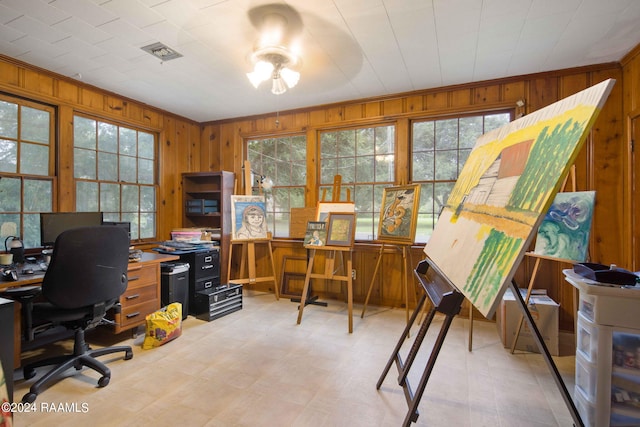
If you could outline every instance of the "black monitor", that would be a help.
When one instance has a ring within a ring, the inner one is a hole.
[[[121,221],[104,221],[103,220],[102,225],[113,226],[115,226],[124,228],[127,232],[130,240],[131,240],[131,223],[129,222]]]
[[[49,213],[40,213],[40,223],[41,245],[44,247],[52,247],[59,234],[69,229],[90,226],[101,226],[103,217],[102,212],[51,212]]]

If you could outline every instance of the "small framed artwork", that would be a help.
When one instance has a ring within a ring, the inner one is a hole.
[[[316,217],[316,221],[325,221],[326,223],[329,213],[355,213],[355,204],[352,202],[319,202],[317,208]]]
[[[328,246],[353,246],[355,233],[355,213],[335,213],[331,212],[328,217],[328,224],[326,244]]]
[[[410,244],[414,243],[417,222],[420,186],[416,184],[414,185],[409,185],[389,187],[383,189],[383,193],[378,230],[378,240],[393,243],[405,244]]]
[[[266,215],[266,205],[264,196],[255,196],[233,195],[231,197],[232,240],[251,240],[264,239],[268,238],[268,233]]]
[[[324,246],[326,241],[327,235],[327,223],[323,221],[308,221],[307,226],[306,233],[304,239],[304,246]]]

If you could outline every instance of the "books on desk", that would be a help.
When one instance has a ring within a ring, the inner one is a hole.
[[[186,242],[182,241],[168,240],[169,241],[164,241],[158,248],[154,249],[159,252],[170,253],[176,253],[191,252],[201,250],[210,250],[219,248],[219,241],[194,241]]]

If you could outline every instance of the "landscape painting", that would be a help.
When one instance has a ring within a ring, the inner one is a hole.
[[[567,174],[615,83],[614,79],[609,79],[483,135],[477,141],[464,166],[446,203],[424,251],[429,259],[455,287],[486,317],[492,317],[537,229]]]
[[[583,192],[566,192],[558,193],[541,223],[537,233],[534,254],[538,255],[576,263],[587,261],[589,239],[595,200],[595,191],[585,191]]]

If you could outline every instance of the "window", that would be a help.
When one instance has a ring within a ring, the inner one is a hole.
[[[342,130],[320,133],[320,190],[326,192],[326,200],[330,201],[332,197],[331,192],[335,176],[340,174],[343,193],[339,200],[346,201],[346,190],[349,190],[357,212],[355,238],[359,240],[375,240],[377,232],[383,188],[394,184],[395,172],[395,126],[380,126]]]
[[[508,111],[503,111],[453,118],[447,118],[412,122],[412,131],[411,182],[421,184],[420,201],[416,234],[416,241],[426,242],[430,236],[438,216],[450,193],[466,160],[478,137],[491,130],[502,126],[512,120],[512,114]]]
[[[250,163],[252,171],[260,176],[273,181],[273,187],[269,192],[265,190],[268,226],[274,237],[289,237],[290,212],[291,208],[304,207],[305,200],[306,170],[306,137],[302,135],[292,136],[275,138],[253,139],[247,141],[247,158]]]
[[[144,131],[75,115],[74,120],[74,176],[76,184],[76,212],[102,211],[105,221],[125,221],[131,223],[131,239],[145,239],[154,238],[156,234],[156,172],[157,168],[156,155],[156,135]]]
[[[49,106],[0,95],[0,243],[4,242],[7,236],[20,236],[26,248],[40,246],[40,234],[39,213],[53,211],[53,183],[55,172],[53,167],[55,110]]]

